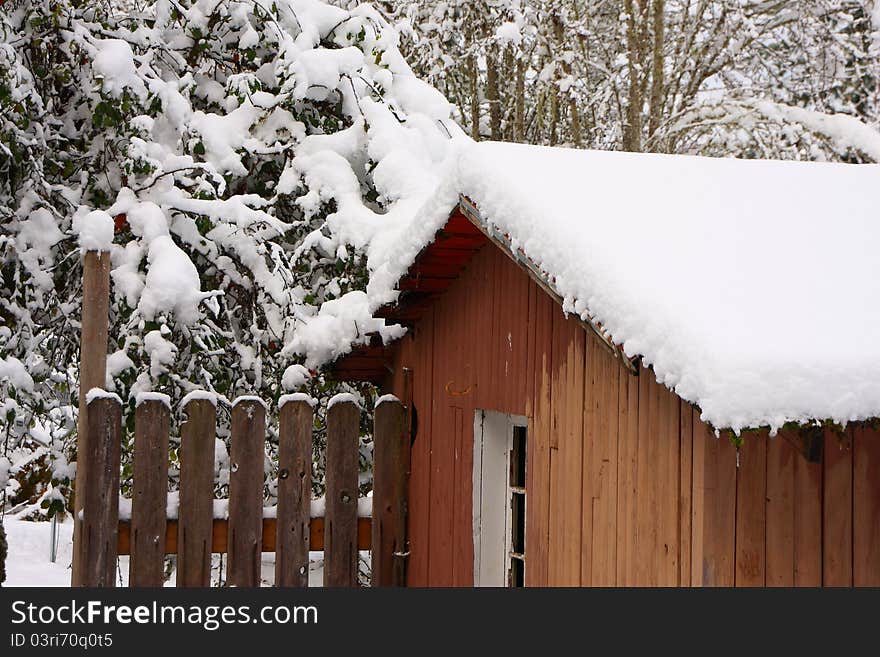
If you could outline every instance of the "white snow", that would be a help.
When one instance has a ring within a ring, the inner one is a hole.
[[[193,390],[184,396],[180,403],[180,408],[185,408],[190,401],[203,400],[210,402],[216,408],[218,401],[218,394],[202,390]]]
[[[325,517],[326,511],[326,499],[324,495],[311,500],[310,509],[310,518],[321,518]],[[372,495],[363,497],[359,497],[357,501],[357,516],[363,518],[371,517],[372,511]]]
[[[464,151],[459,162],[457,188],[476,203],[484,219],[548,275],[565,302],[565,310],[599,322],[628,355],[642,355],[662,383],[702,409],[702,418],[718,428],[779,427],[789,422],[829,419],[842,423],[880,416],[880,256],[880,183],[880,166],[742,160],[582,151],[483,142]]]
[[[111,399],[116,401],[119,405],[123,405],[120,398],[117,394],[107,391],[101,388],[91,388],[86,395],[86,401],[87,405],[92,403],[92,401],[99,399]]]
[[[375,404],[375,408],[384,403],[395,402],[399,403],[401,401],[395,395],[391,394],[386,394],[377,398]]]
[[[290,391],[300,387],[306,384],[310,380],[311,376],[307,368],[297,363],[286,368],[282,377],[282,386],[284,390]]]
[[[80,248],[82,252],[93,251],[105,252],[111,250],[115,227],[113,219],[107,212],[100,210],[94,210],[82,216],[78,215],[74,217],[73,224],[74,231],[78,234]]]
[[[340,393],[335,395],[328,401],[327,408],[329,409],[337,404],[346,403],[352,403],[359,407],[360,405],[358,397],[352,393]]]
[[[163,393],[146,391],[142,391],[135,394],[135,406],[139,407],[142,403],[150,401],[158,402],[166,406],[170,411],[171,407],[171,403],[169,395]]]
[[[261,405],[264,409],[268,410],[268,406],[264,400],[258,396],[252,395],[242,395],[234,399],[231,405],[233,408],[241,403],[257,403]]]
[[[6,380],[17,388],[25,390],[33,390],[34,386],[34,382],[23,363],[18,359],[11,356],[4,358],[0,357],[0,385]]]
[[[104,39],[96,42],[93,65],[96,75],[102,78],[102,87],[105,92],[115,97],[120,97],[125,88],[131,89],[138,96],[142,98],[146,96],[146,87],[137,72],[131,47],[127,42],[120,39]]]
[[[318,400],[305,393],[294,393],[283,395],[279,398],[278,405],[279,410],[284,407],[287,403],[300,402],[304,402],[313,408],[317,406]]]

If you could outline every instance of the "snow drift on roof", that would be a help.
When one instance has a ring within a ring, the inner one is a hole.
[[[880,416],[880,166],[737,160],[588,151],[481,142],[460,152],[456,185],[479,206],[480,214],[553,278],[568,311],[599,322],[628,355],[642,355],[659,380],[702,409],[702,418],[718,428],[780,427],[787,422],[832,419],[842,423]]]

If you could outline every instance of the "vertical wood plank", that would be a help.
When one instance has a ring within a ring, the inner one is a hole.
[[[880,431],[866,426],[858,426],[853,429],[853,585],[858,586],[880,586]]]
[[[155,399],[145,400],[136,407],[133,470],[131,531],[131,553],[129,565],[129,585],[133,587],[162,587],[164,580],[164,567],[168,470],[168,460],[170,409],[167,402]]]
[[[583,573],[589,574],[589,579],[584,578],[583,584],[590,586],[615,586],[617,576],[618,413],[619,377],[621,373],[619,363],[593,335],[587,335],[587,370],[584,405],[584,526]]]
[[[309,535],[311,488],[313,409],[308,400],[294,399],[282,404],[279,411],[278,500],[276,532],[276,558],[275,585],[279,587],[307,587],[309,575]]]
[[[241,396],[233,403],[231,423],[231,447],[230,460],[228,561],[226,585],[238,587],[259,587],[261,582],[262,519],[266,425],[266,408],[260,400]]]
[[[639,376],[621,375],[619,379],[618,408],[618,470],[617,567],[617,586],[635,586],[637,559],[636,553],[638,448],[639,437],[638,422],[640,404],[639,393],[639,382],[646,372],[643,368]]]
[[[680,470],[679,493],[681,502],[679,510],[680,550],[680,556],[679,577],[681,586],[692,586],[692,529],[693,455],[693,414],[691,406],[682,401],[680,416]]]
[[[736,558],[735,585],[745,587],[761,587],[765,586],[766,505],[766,437],[762,435],[748,435],[744,439],[739,456],[739,466],[737,470],[736,541]]]
[[[80,585],[88,587],[115,587],[118,529],[119,479],[122,426],[122,410],[120,400],[115,397],[97,397],[88,404],[88,452],[83,455],[89,462],[89,475],[83,497],[83,513],[81,533],[81,558]]]
[[[734,448],[726,437],[717,438],[705,422],[694,420],[694,458],[695,502],[694,531],[695,535],[694,556],[694,567],[699,567],[694,583],[704,586],[734,586],[736,507],[736,456]],[[701,554],[700,562],[696,563],[696,554]]]
[[[77,467],[75,481],[73,506],[74,510],[74,527],[71,581],[72,586],[84,586],[82,574],[81,527],[80,512],[83,508],[86,488],[90,486],[88,475],[88,459],[84,457],[89,453],[88,436],[88,410],[85,396],[93,388],[101,388],[105,385],[108,333],[110,254],[106,252],[88,251],[83,258],[83,279],[79,376],[79,408],[77,426]]]
[[[794,530],[795,538],[794,581],[795,586],[817,587],[822,585],[822,548],[823,544],[822,505],[823,493],[822,464],[810,462],[800,454],[795,461],[795,499]]]
[[[331,405],[327,411],[325,552],[324,587],[357,587],[358,558],[357,547],[358,450],[359,422],[359,409],[352,401],[342,401]]]
[[[399,400],[381,402],[375,409],[374,431],[373,502],[372,531],[372,586],[405,586],[407,560],[406,529],[408,510],[408,491],[410,460],[410,442],[406,430],[406,410]]]
[[[832,430],[826,430],[824,450],[823,543],[823,586],[846,587],[853,585],[853,492],[852,429],[848,428],[844,437],[839,436]]]
[[[766,582],[768,586],[794,586],[795,552],[794,508],[797,503],[794,481],[795,461],[801,457],[793,448],[784,431],[775,437],[767,439],[766,544]]]
[[[210,580],[213,511],[214,453],[216,434],[216,407],[210,399],[191,399],[184,407],[185,420],[181,427],[180,463],[181,461],[177,561],[177,587],[208,587]]]
[[[533,406],[534,410],[530,418],[528,437],[526,551],[528,562],[526,568],[526,582],[528,586],[547,586],[549,582],[549,535],[551,466],[550,462],[552,349],[552,316],[553,308],[551,300],[533,283],[532,287],[534,332],[533,371],[534,379]]]
[[[553,436],[557,441],[557,449],[551,456],[551,493],[549,553],[550,557],[549,582],[550,586],[579,586],[581,582],[581,563],[583,487],[583,411],[585,348],[585,331],[573,319],[566,319],[557,306],[553,318],[553,390],[552,394]]]

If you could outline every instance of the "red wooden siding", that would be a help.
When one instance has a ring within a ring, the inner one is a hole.
[[[880,434],[864,427],[848,430],[843,441],[828,431],[822,463],[811,464],[796,451],[797,435],[748,435],[739,456],[727,438],[718,439],[692,409],[642,369],[640,377],[631,376],[600,341],[574,321],[496,246],[484,246],[466,265],[451,285],[415,318],[412,330],[394,348],[387,391],[403,394],[402,368],[412,368],[414,404],[418,415],[418,433],[413,448],[410,519],[411,557],[409,584],[471,586],[473,579],[472,473],[474,413],[479,409],[525,415],[529,420],[527,490],[526,584],[531,585],[880,585]]]

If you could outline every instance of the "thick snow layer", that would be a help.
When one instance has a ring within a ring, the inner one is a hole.
[[[381,396],[377,399],[375,403],[375,408],[384,403],[391,403],[395,402],[399,403],[400,402],[399,398],[392,394],[386,394]]]
[[[231,405],[233,408],[241,403],[257,403],[261,405],[264,409],[268,410],[268,406],[264,400],[258,396],[252,395],[242,395],[234,399]]]
[[[599,322],[628,355],[642,355],[659,380],[702,409],[702,418],[718,428],[780,427],[787,422],[829,418],[842,423],[880,416],[880,166],[760,161],[582,151],[483,142],[462,152],[458,168],[457,188],[476,203],[483,217],[550,276],[568,311]]]
[[[78,233],[80,249],[84,253],[88,251],[111,251],[114,234],[114,221],[108,213],[101,210],[94,210],[82,216],[75,216],[73,223],[74,231]]]
[[[171,403],[169,395],[163,393],[142,391],[137,393],[135,396],[135,406],[138,407],[143,403],[149,401],[153,401],[158,402],[166,406],[170,411],[171,407]]]
[[[311,376],[307,368],[297,363],[286,368],[282,378],[282,386],[284,390],[289,391],[294,390],[306,384],[310,380]]]
[[[352,403],[359,407],[360,407],[360,402],[357,396],[352,393],[340,393],[335,395],[328,401],[327,408],[329,409],[337,404],[346,403]]]
[[[116,401],[121,407],[122,403],[120,397],[116,394],[97,387],[91,389],[87,392],[86,399],[87,405],[93,403],[91,402],[97,399],[111,399]]]
[[[209,391],[199,390],[193,390],[184,396],[180,403],[180,408],[185,408],[190,401],[203,400],[210,402],[216,408],[218,401],[218,395]]]
[[[317,400],[306,393],[293,393],[283,395],[279,398],[278,405],[279,410],[284,407],[287,403],[300,402],[304,402],[313,408],[317,406],[319,400]]]
[[[0,357],[0,385],[6,381],[17,388],[25,390],[33,390],[34,386],[34,382],[23,363],[15,357],[10,356],[5,358]]]

